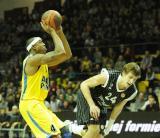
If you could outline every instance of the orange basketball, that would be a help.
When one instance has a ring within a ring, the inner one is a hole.
[[[49,10],[47,11],[42,14],[41,20],[43,24],[44,23],[52,27],[56,30],[58,30],[60,27],[62,23],[62,17],[59,12],[58,12],[54,10]]]

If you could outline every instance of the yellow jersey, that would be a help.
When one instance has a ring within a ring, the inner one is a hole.
[[[23,65],[22,80],[22,87],[21,100],[45,100],[46,96],[47,98],[49,87],[49,79],[48,66],[47,64],[39,66],[38,70],[37,71],[34,75],[27,75],[24,70],[27,59],[31,56],[29,56],[23,61]]]

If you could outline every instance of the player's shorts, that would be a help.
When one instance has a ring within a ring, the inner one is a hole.
[[[77,112],[76,114],[77,122],[79,125],[83,125],[94,124],[104,125],[106,124],[107,116],[107,108],[103,108],[99,107],[100,109],[100,115],[98,121],[91,117],[90,115],[90,111],[89,106],[87,102],[82,93],[83,92],[78,92],[77,99]]]
[[[44,101],[32,100],[22,100],[21,102],[20,100],[19,108],[20,112],[22,115],[25,121],[26,121],[34,135],[37,137],[35,138],[50,138],[51,136],[60,134],[60,130],[63,126],[64,128],[64,123],[53,113],[49,110],[47,108],[44,103]]]

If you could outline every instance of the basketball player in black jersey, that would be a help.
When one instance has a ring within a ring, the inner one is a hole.
[[[104,68],[102,69],[100,74],[94,76],[82,82],[80,86],[81,92],[78,93],[77,104],[77,120],[79,125],[87,125],[88,129],[86,133],[83,137],[84,138],[102,138],[107,135],[108,135],[115,121],[121,112],[126,103],[136,97],[137,91],[137,89],[135,85],[136,80],[141,77],[141,71],[139,65],[134,62],[132,62],[125,65],[124,66],[122,71],[121,72],[117,70],[108,70]],[[108,122],[106,121],[107,117],[107,109],[108,107],[112,107],[113,109],[109,118]],[[104,126],[103,128],[102,130],[102,126]]]

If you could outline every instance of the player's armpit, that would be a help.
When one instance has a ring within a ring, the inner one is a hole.
[[[65,53],[61,52],[57,53],[59,52],[52,51],[50,52],[49,52],[45,54],[36,54],[36,55],[31,57],[27,60],[27,64],[29,64],[31,66],[38,66],[46,64],[48,64],[48,66],[52,66],[57,65],[68,59]]]
[[[29,66],[36,66],[34,67],[41,65],[41,62],[40,62],[44,56],[44,54],[37,54],[28,58],[27,63]]]
[[[66,54],[62,53],[63,54],[60,54],[54,57],[53,60],[48,62],[47,64],[49,67],[53,67],[64,62],[65,61],[69,59],[69,58]]]

